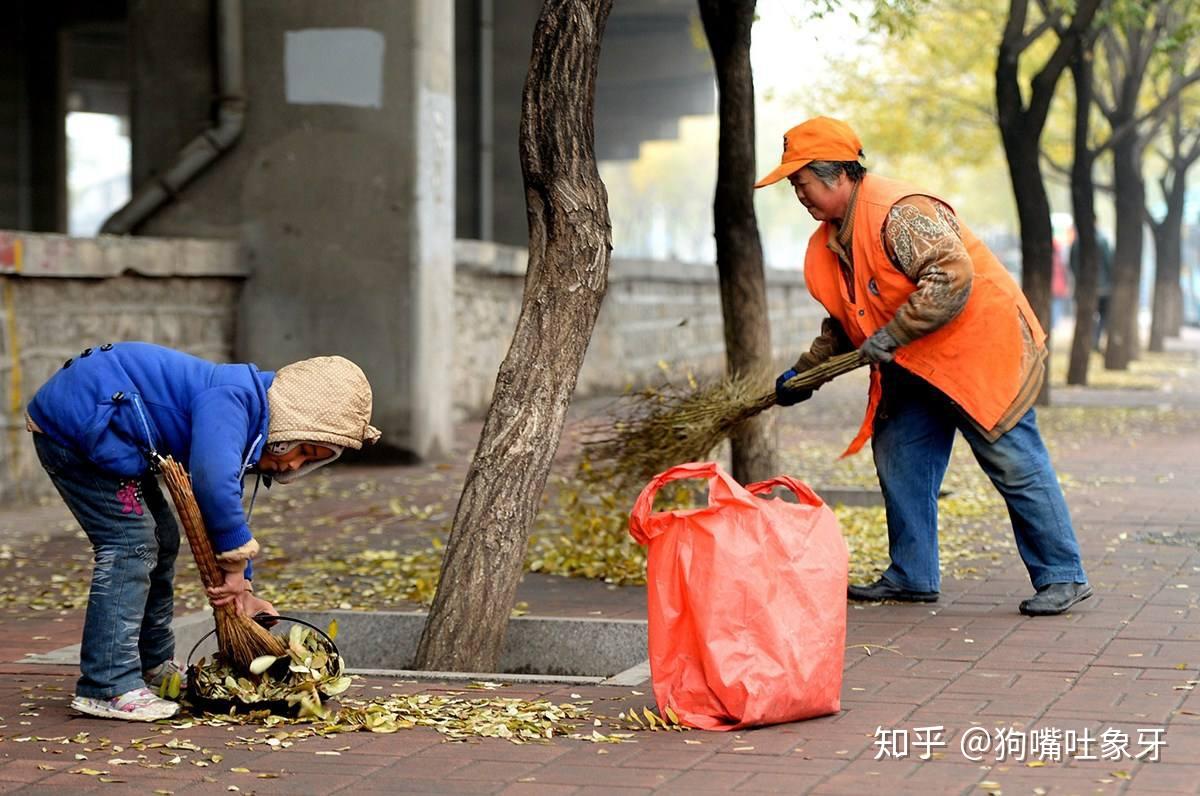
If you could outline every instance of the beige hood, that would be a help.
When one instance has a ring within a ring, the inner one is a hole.
[[[359,449],[378,440],[382,432],[369,424],[372,410],[372,390],[362,370],[352,362],[340,356],[324,356],[304,360],[286,366],[278,370],[268,391],[269,416],[268,443],[300,441],[331,444],[354,449]]]

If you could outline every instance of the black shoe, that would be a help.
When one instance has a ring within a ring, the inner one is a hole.
[[[1089,584],[1085,583],[1051,583],[1037,590],[1035,596],[1022,602],[1019,607],[1020,613],[1029,616],[1047,616],[1061,614],[1077,603],[1092,596],[1093,592]]]
[[[864,586],[849,585],[848,590],[848,599],[856,601],[862,601],[877,602],[886,600],[904,602],[933,603],[939,600],[939,592],[923,592],[913,591],[899,587],[882,577],[874,583]]]

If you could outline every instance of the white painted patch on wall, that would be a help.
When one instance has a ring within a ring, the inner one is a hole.
[[[385,39],[381,32],[362,28],[324,28],[285,32],[285,89],[287,102],[294,104],[332,104],[359,107],[381,108],[383,104],[383,66]]]

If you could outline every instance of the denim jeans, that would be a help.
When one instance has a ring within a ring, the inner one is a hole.
[[[1020,554],[1035,588],[1058,582],[1086,583],[1074,529],[1058,480],[1037,427],[1034,409],[1030,409],[1013,428],[992,443],[987,440],[943,392],[896,366],[887,366],[884,376],[884,396],[877,414],[872,445],[875,463],[885,502],[891,563],[883,576],[894,585],[916,591],[935,592],[940,590],[938,543],[938,495],[950,458],[956,431],[961,431],[975,457],[1005,501]]]
[[[75,693],[83,697],[110,698],[143,686],[142,672],[161,663],[174,655],[174,639],[172,631],[174,566],[180,543],[179,529],[153,474],[136,479],[122,479],[104,472],[69,449],[38,433],[33,435],[39,459],[94,548],[94,566],[80,649],[80,674]]]

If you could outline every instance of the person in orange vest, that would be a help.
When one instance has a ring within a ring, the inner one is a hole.
[[[815,117],[787,131],[781,164],[755,185],[756,189],[787,179],[801,204],[821,225],[810,238],[805,261],[806,287],[829,314],[812,346],[777,381],[778,404],[786,406],[811,398],[812,390],[786,388],[789,378],[839,353],[857,349],[872,364],[866,419],[844,455],[855,453],[870,439],[888,521],[890,566],[874,584],[849,586],[848,598],[861,601],[937,602],[940,589],[937,498],[957,432],[961,432],[1007,505],[1019,552],[1037,592],[1018,607],[1029,616],[1060,614],[1092,594],[1067,506],[1036,423],[1033,405],[1044,378],[1046,336],[1020,288],[988,248],[960,222],[950,204],[921,188],[865,173],[861,141],[848,124],[828,117]]]

